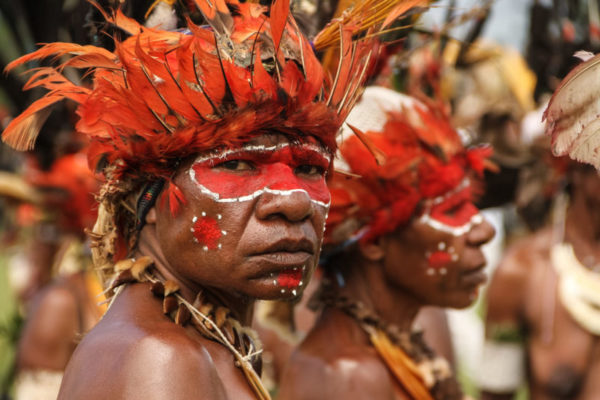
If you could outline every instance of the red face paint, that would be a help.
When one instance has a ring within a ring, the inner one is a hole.
[[[218,240],[222,237],[222,232],[219,228],[218,224],[216,220],[210,217],[202,217],[195,220],[193,227],[193,234],[198,243],[208,249],[212,250],[218,248]]]
[[[482,222],[482,218],[477,207],[472,202],[472,197],[471,188],[467,179],[454,190],[443,196],[433,199],[426,203],[425,213],[420,217],[421,221],[436,229],[456,236],[460,236],[468,232],[473,226]]]
[[[294,145],[286,144],[272,147],[256,146],[247,146],[240,149],[227,150],[219,154],[197,159],[190,169],[190,177],[199,187],[202,192],[210,196],[217,202],[230,202],[251,200],[266,192],[281,195],[288,195],[299,191],[307,193],[313,202],[327,207],[331,199],[325,180],[325,171],[329,168],[330,160],[327,155],[317,145],[307,144]]]
[[[429,266],[435,269],[439,269],[446,266],[450,263],[452,259],[451,254],[445,251],[436,251],[429,255],[428,260]]]
[[[278,274],[277,279],[277,284],[283,288],[292,289],[298,287],[302,279],[302,271],[298,270],[290,270]]]

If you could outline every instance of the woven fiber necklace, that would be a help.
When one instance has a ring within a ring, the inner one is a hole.
[[[198,293],[193,303],[188,302],[180,293],[179,286],[175,282],[161,278],[153,268],[154,262],[150,257],[144,256],[137,259],[125,259],[116,263],[114,267],[115,274],[107,291],[115,293],[110,303],[122,292],[126,284],[138,282],[151,282],[151,291],[155,297],[162,298],[162,312],[175,323],[182,326],[190,324],[204,337],[219,343],[228,349],[233,355],[235,359],[235,365],[242,370],[248,382],[259,400],[271,400],[269,393],[263,384],[257,371],[261,370],[261,360],[262,348],[255,332],[250,327],[245,327],[233,317],[229,309],[222,307],[216,307],[205,299],[202,292]]]

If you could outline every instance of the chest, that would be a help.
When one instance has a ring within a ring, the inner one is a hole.
[[[593,390],[600,390],[600,384],[594,383],[600,380],[600,341],[577,323],[561,303],[557,291],[557,278],[551,269],[542,273],[537,272],[537,282],[544,284],[536,290],[531,288],[526,307],[526,318],[528,326],[528,368],[533,398],[543,399],[552,396],[556,398],[585,399],[590,398],[586,394]]]

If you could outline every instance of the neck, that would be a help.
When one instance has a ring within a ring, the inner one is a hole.
[[[201,282],[193,282],[177,273],[176,269],[171,266],[161,250],[160,245],[152,229],[154,225],[148,225],[142,229],[135,254],[139,256],[145,255],[151,257],[154,261],[155,269],[167,280],[174,281],[179,287],[180,293],[188,302],[193,303],[197,296],[201,291],[205,301],[209,302],[217,307],[224,307],[230,310],[235,318],[244,326],[250,326],[252,322],[254,305],[254,300],[244,296],[219,289],[202,286]]]
[[[379,264],[364,259],[352,265],[340,265],[335,267],[343,277],[345,282],[344,287],[339,287],[338,293],[353,300],[362,302],[367,308],[372,309],[386,324],[393,324],[403,331],[410,332],[415,318],[422,304],[413,296],[404,290],[390,283],[385,276],[383,269]]]
[[[600,209],[589,204],[589,203],[583,196],[575,194],[572,199],[571,204],[567,212],[566,221],[566,234],[570,236],[574,235],[579,239],[591,244],[596,244],[600,243]]]

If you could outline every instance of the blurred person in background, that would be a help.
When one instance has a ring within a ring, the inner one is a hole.
[[[600,333],[600,316],[598,312],[600,287],[600,202],[600,178],[592,166],[559,160],[545,166],[549,170],[561,170],[568,183],[565,194],[559,192],[554,199],[552,219],[543,227],[527,237],[515,241],[508,249],[492,280],[488,294],[488,306],[486,322],[486,343],[484,349],[480,384],[484,399],[510,399],[522,383],[527,384],[531,399],[596,399],[600,394],[600,385],[597,376],[600,371],[600,347],[596,338]],[[546,151],[546,159],[551,159],[550,153]],[[558,192],[550,190],[546,194]]]
[[[25,324],[21,333],[17,351],[16,368],[15,399],[56,398],[65,368],[81,336],[93,327],[103,314],[105,306],[100,306],[102,289],[96,273],[91,269],[91,254],[85,239],[85,229],[92,228],[96,215],[94,194],[98,188],[98,181],[88,167],[85,153],[75,153],[59,157],[47,172],[41,169],[31,157],[25,169],[25,178],[37,191],[42,199],[37,211],[37,218],[33,225],[42,228],[45,236],[31,242],[27,255],[39,255],[29,262],[34,265],[31,281],[25,309]],[[52,252],[41,252],[41,243],[48,243]]]
[[[324,282],[314,302],[322,311],[316,324],[292,356],[282,378],[279,398],[284,400],[346,398],[351,399],[395,398],[428,399],[462,399],[463,395],[446,360],[436,355],[424,341],[421,333],[412,331],[415,316],[423,306],[466,307],[476,299],[478,286],[486,280],[481,271],[486,262],[479,248],[493,237],[493,229],[481,216],[472,202],[473,188],[471,180],[482,173],[490,151],[486,148],[465,149],[441,107],[431,100],[426,104],[383,87],[369,87],[347,121],[352,130],[347,129],[341,144],[337,168],[345,172],[334,177],[331,183],[332,205],[328,221],[324,264]],[[370,151],[362,147],[361,140],[367,144]]]

